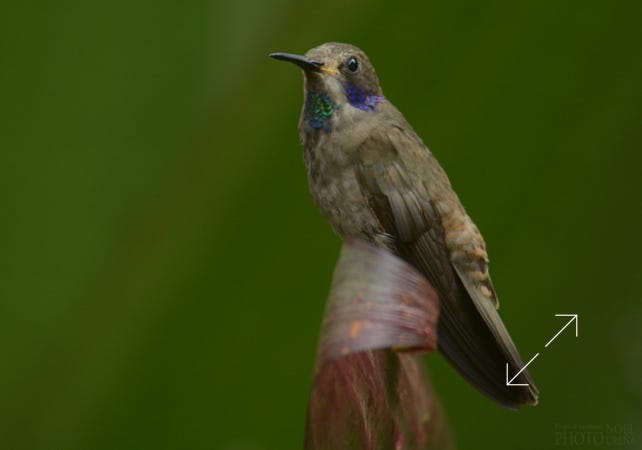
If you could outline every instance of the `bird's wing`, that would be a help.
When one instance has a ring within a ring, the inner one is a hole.
[[[487,273],[485,249],[473,263],[481,275],[486,274],[487,282],[468,266],[470,255],[460,255],[449,250],[449,233],[459,225],[445,222],[435,202],[440,200],[431,195],[430,188],[445,193],[452,192],[446,176],[415,133],[405,131],[402,126],[391,125],[378,128],[361,144],[357,156],[356,173],[365,199],[387,235],[391,237],[397,252],[426,276],[440,295],[439,348],[449,361],[478,389],[499,403],[514,408],[524,403],[536,403],[537,392],[527,371],[523,371],[513,383],[528,383],[529,387],[507,387],[505,380],[505,364],[508,363],[512,375],[523,367],[523,363],[495,308],[493,288]],[[484,286],[492,292],[493,296],[486,296],[480,286]],[[459,203],[455,196],[451,201]]]

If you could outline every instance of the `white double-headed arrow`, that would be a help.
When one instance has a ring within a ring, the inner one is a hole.
[[[575,322],[575,336],[578,337],[578,314],[555,314],[555,316],[559,316],[572,317],[570,321],[563,327],[545,344],[545,348],[549,346],[574,320]],[[536,353],[531,360],[522,367],[513,377],[509,379],[508,364],[506,362],[506,386],[528,386],[528,384],[524,384],[514,383],[513,382],[527,367],[533,361],[539,356],[539,353]]]

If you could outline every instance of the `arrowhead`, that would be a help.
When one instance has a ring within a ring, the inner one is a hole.
[[[528,386],[528,384],[524,384],[512,383],[513,380],[518,376],[521,371],[519,372],[513,377],[509,380],[509,372],[508,363],[506,363],[506,386]]]
[[[534,357],[519,370],[513,377],[509,379],[509,366],[507,362],[506,365],[506,386],[530,386],[526,383],[513,383],[514,380],[525,370],[527,366],[539,356],[539,353],[536,353]]]
[[[560,317],[571,317],[571,320],[568,322],[566,324],[556,335],[552,337],[545,346],[546,347],[555,340],[556,337],[574,321],[575,321],[575,336],[578,337],[578,325],[579,323],[578,314],[555,314],[555,316]]]
[[[567,324],[567,325],[575,321],[575,326],[576,330],[575,334],[577,338],[578,336],[578,322],[579,324],[578,314],[555,314],[555,316],[560,317],[572,317],[570,321]]]
[[[572,316],[571,322],[575,321],[575,336],[578,337],[578,325],[579,323],[578,314],[569,314],[571,315],[560,314],[555,316]]]

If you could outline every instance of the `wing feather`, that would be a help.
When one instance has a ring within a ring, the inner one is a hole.
[[[509,364],[513,373],[517,373],[523,366],[523,362],[496,309],[497,299],[488,271],[486,251],[480,234],[463,210],[445,175],[434,158],[416,135],[405,131],[403,126],[379,127],[361,146],[358,153],[357,175],[364,197],[383,228],[383,233],[394,238],[395,251],[424,274],[439,294],[441,312],[438,331],[440,351],[471,384],[499,403],[510,408],[515,408],[524,403],[535,404],[537,400],[537,391],[528,372],[524,370],[514,383],[528,383],[529,387],[507,387],[505,381],[505,363]],[[448,214],[450,206],[460,208],[462,214]],[[451,196],[444,199],[439,197],[439,193]],[[445,205],[439,201],[451,202]]]

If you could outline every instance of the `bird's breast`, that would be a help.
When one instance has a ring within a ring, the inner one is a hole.
[[[318,140],[313,143],[304,143],[304,157],[307,168],[309,188],[314,202],[331,225],[335,232],[343,238],[348,237],[358,237],[372,240],[384,231],[369,208],[364,198],[356,175],[353,151],[326,134],[319,136]]]

